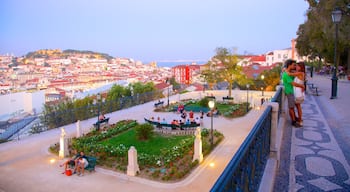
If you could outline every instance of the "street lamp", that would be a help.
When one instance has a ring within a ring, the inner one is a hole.
[[[261,75],[261,79],[263,84],[261,88],[262,92],[262,96],[264,96],[264,77],[265,79],[264,75]]]
[[[96,102],[98,106],[97,122],[97,132],[100,128],[99,118],[100,116],[100,105],[101,95],[99,92],[96,97]]]
[[[170,86],[169,77],[168,79],[167,77],[166,82],[168,86],[167,91],[167,106],[169,106],[169,94],[170,90],[169,92]]]
[[[212,100],[208,102],[208,105],[211,111],[211,136],[210,134],[211,138],[210,139],[211,147],[213,147],[213,111],[215,104],[216,103]]]
[[[248,84],[246,85],[247,91],[247,99],[246,112],[248,112],[249,107],[249,103],[248,99],[249,93],[250,84]]]
[[[331,94],[332,94],[330,99],[336,99],[337,95],[337,80],[338,82],[337,73],[338,68],[337,61],[337,50],[338,32],[338,24],[340,23],[342,15],[342,11],[338,8],[335,8],[332,12],[332,20],[335,25],[335,33],[334,50],[334,65],[335,67],[333,71],[332,82],[332,87]]]

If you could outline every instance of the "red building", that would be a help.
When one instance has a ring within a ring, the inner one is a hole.
[[[172,73],[176,81],[181,84],[187,84],[187,85],[192,83],[193,77],[195,75],[200,73],[200,66],[198,65],[179,65],[172,68]]]

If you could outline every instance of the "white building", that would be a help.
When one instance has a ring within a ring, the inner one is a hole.
[[[22,113],[30,113],[28,114],[40,113],[42,112],[45,101],[45,91],[41,90],[43,91],[31,92],[21,92],[8,94],[4,95],[0,95],[0,104],[1,102],[2,106],[0,109],[0,119],[2,120],[6,120]]]

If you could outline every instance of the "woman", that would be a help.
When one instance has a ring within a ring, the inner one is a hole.
[[[297,87],[294,86],[295,105],[297,109],[298,113],[298,117],[297,120],[299,124],[299,125],[303,125],[302,115],[302,111],[301,104],[303,103],[305,96],[304,89]],[[287,73],[290,75],[295,77],[293,82],[304,85],[305,79],[305,66],[303,62],[299,62],[296,66],[296,70],[295,72]]]

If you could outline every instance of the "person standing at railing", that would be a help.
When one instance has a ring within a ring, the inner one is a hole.
[[[287,59],[285,63],[285,70],[282,75],[282,78],[285,89],[284,89],[288,102],[289,114],[292,122],[291,124],[295,127],[301,127],[301,125],[296,121],[296,117],[294,109],[295,107],[295,100],[293,86],[302,88],[304,91],[304,86],[303,84],[299,84],[295,82],[293,77],[287,74],[290,73],[293,69],[294,71],[296,66],[296,62],[295,60]]]
[[[294,86],[293,87],[294,95],[295,99],[295,103],[298,113],[298,117],[296,117],[297,122],[302,126],[303,124],[302,115],[302,111],[301,104],[303,103],[305,96],[304,92],[305,92],[302,88]],[[294,78],[294,82],[300,84],[304,85],[305,88],[305,66],[303,62],[299,62],[296,66],[296,70],[297,71],[288,73],[288,75],[295,77]]]

